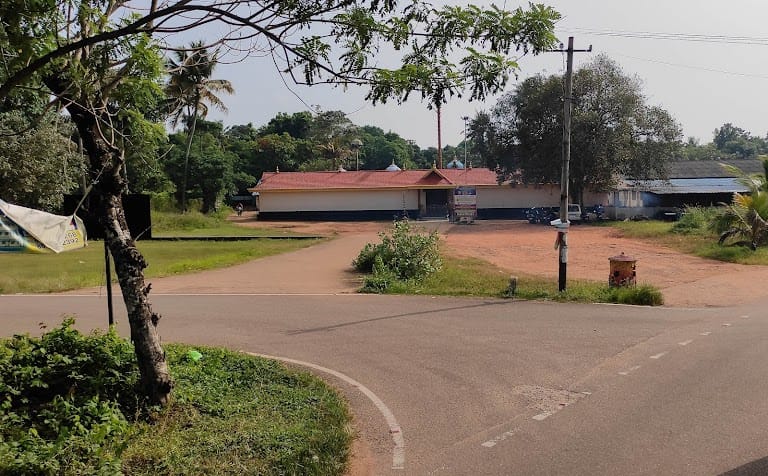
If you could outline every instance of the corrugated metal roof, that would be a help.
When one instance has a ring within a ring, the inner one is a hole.
[[[763,173],[763,169],[762,162],[757,159],[741,159],[739,160],[712,160],[690,161],[677,161],[669,163],[669,170],[668,177],[671,179],[694,178],[718,178],[733,177],[733,175],[726,172],[720,164],[725,164],[732,165],[737,167],[747,174],[758,173]]]
[[[670,179],[666,181],[657,180],[649,181],[626,182],[626,188],[662,195],[677,194],[708,194],[744,192],[748,191],[748,188],[741,184],[734,178],[698,178],[696,179],[689,178],[685,179]]]
[[[393,188],[443,187],[450,188],[461,185],[497,185],[497,176],[494,170],[480,168],[471,169],[431,169],[425,170],[377,171],[315,172],[265,172],[257,186],[248,190],[253,192],[272,191],[320,190],[327,189],[370,189]]]

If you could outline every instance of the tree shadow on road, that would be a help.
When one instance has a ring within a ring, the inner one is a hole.
[[[753,461],[731,470],[720,474],[719,476],[761,476],[768,475],[768,456]]]
[[[476,304],[448,307],[430,310],[406,313],[371,318],[358,321],[348,322],[327,326],[304,329],[299,329],[285,332],[288,335],[298,335],[319,332],[330,331],[341,328],[369,323],[371,322],[430,314],[456,310],[462,310],[489,306],[510,304],[510,301],[505,301],[499,300],[497,301],[490,301]]]

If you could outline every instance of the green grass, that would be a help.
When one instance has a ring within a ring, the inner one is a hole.
[[[195,347],[204,356],[197,362],[187,357],[190,346],[166,345],[169,363],[176,385],[172,404],[158,414],[154,424],[140,424],[141,435],[132,441],[123,455],[123,473],[136,475],[180,474],[321,475],[342,474],[346,467],[351,439],[348,412],[344,403],[325,383],[307,373],[288,370],[276,362],[219,349]]]
[[[227,236],[306,236],[300,233],[277,228],[254,228],[242,226],[225,219],[232,211],[228,207],[223,210],[209,216],[198,212],[179,213],[158,211],[152,211],[152,231],[153,237],[185,237],[204,236],[208,237]]]
[[[387,294],[411,294],[490,297],[505,297],[509,283],[510,273],[485,261],[474,258],[459,258],[443,256],[443,268],[421,282],[394,282],[387,290]],[[517,274],[517,287],[514,297],[519,299],[534,300],[548,300],[562,302],[601,302],[648,305],[659,305],[664,302],[660,292],[651,286],[640,286],[633,288],[610,288],[604,283],[574,280],[569,281],[565,292],[559,292],[556,278],[546,278]]]
[[[675,223],[654,221],[624,222],[611,222],[611,226],[621,231],[624,236],[651,241],[687,254],[720,261],[750,265],[768,265],[768,248],[763,248],[753,251],[745,247],[728,245],[722,246],[718,244],[718,236],[704,227],[685,228],[681,231]]]
[[[0,254],[0,294],[56,292],[104,284],[104,251],[102,242],[91,242],[87,248],[59,254]],[[318,240],[279,240],[259,239],[255,240],[227,242],[205,241],[183,241],[165,242],[140,241],[136,244],[150,265],[145,271],[146,278],[161,277],[224,267],[267,256],[288,252],[315,244]]]

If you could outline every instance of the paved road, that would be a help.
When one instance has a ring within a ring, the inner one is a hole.
[[[768,474],[768,466],[760,460],[768,455],[768,339],[768,317],[760,304],[738,308],[698,309],[642,308],[600,305],[571,305],[474,299],[343,295],[305,295],[197,296],[157,295],[152,302],[164,316],[159,325],[164,340],[226,346],[251,352],[287,357],[331,369],[367,387],[363,389],[332,377],[349,399],[362,436],[369,449],[373,474],[505,475],[509,474],[628,475],[718,474],[742,467],[731,474]],[[104,326],[104,296],[0,296],[0,335],[26,331],[37,332],[39,321],[53,323],[61,313],[76,313],[81,327]],[[372,392],[397,420],[395,427],[361,390]],[[124,312],[118,302],[119,329],[127,335]]]

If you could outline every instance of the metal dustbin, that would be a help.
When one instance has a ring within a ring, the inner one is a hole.
[[[619,255],[615,256],[609,258],[610,266],[609,283],[609,287],[636,286],[636,259],[630,256],[626,256],[623,252]]]

